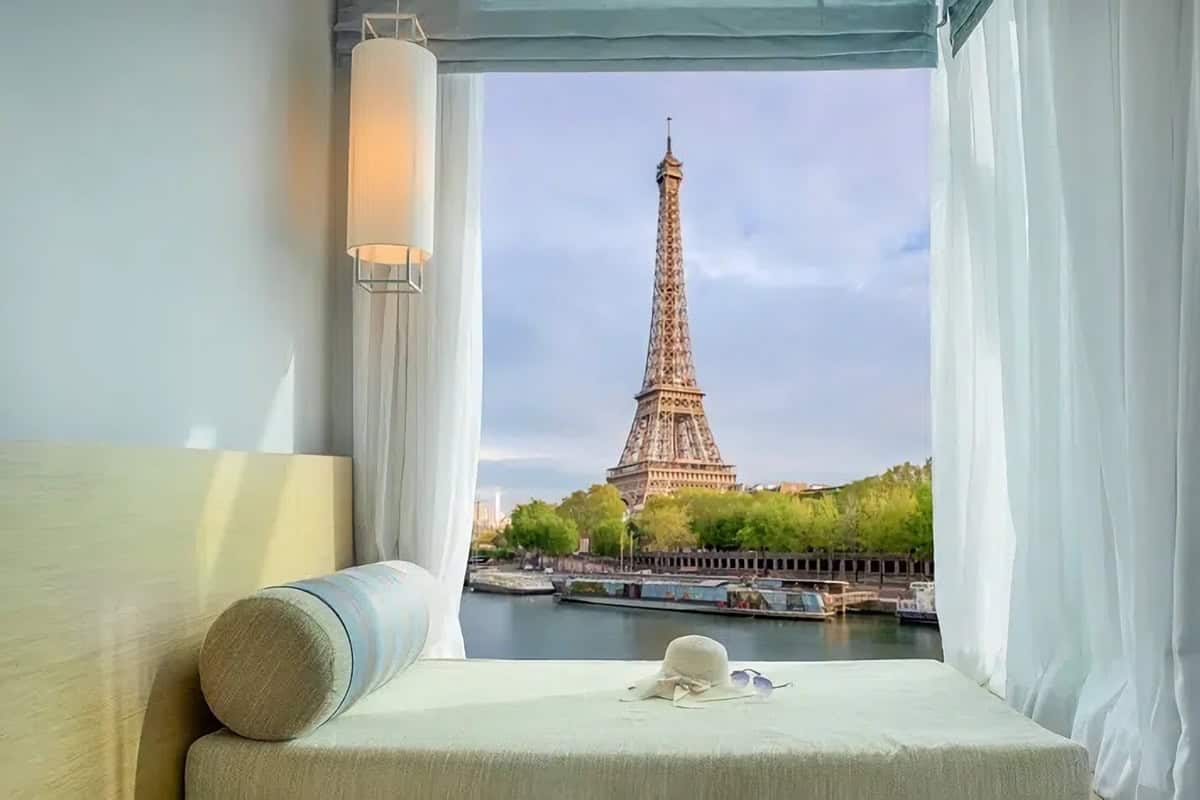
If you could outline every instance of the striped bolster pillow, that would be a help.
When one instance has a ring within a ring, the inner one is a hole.
[[[425,644],[430,624],[429,606],[434,580],[422,567],[405,562],[383,562],[343,570],[327,576],[264,589],[231,605],[215,620],[201,648],[199,668],[202,692],[213,714],[230,730],[252,740],[287,740],[305,735],[349,708],[358,699],[380,687],[417,659]]]

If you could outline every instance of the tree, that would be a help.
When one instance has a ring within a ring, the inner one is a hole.
[[[626,507],[616,487],[608,484],[594,484],[587,491],[577,490],[562,501],[557,509],[557,514],[575,523],[579,536],[589,538],[591,552],[599,552],[594,542],[597,531],[606,524],[613,530],[612,523],[622,523],[626,512]],[[613,544],[619,544],[619,538],[613,538]]]
[[[933,461],[928,460],[921,465],[906,463],[894,466],[879,475],[865,478],[842,487],[835,496],[837,514],[831,541],[825,550],[848,552],[898,553],[920,558],[932,558],[932,495],[930,488]]]
[[[746,523],[746,517],[752,501],[750,496],[741,493],[725,492],[708,489],[684,489],[675,496],[681,502],[688,514],[692,530],[700,547],[721,550],[732,550],[739,546],[737,536]]]
[[[799,535],[803,522],[803,512],[799,503],[789,497],[772,494],[764,494],[756,498],[746,514],[744,526],[737,533],[738,546],[755,552],[754,569],[758,570],[758,553],[769,550],[786,551],[797,549]]]
[[[500,528],[496,529],[496,536],[491,543],[496,547],[510,549],[516,547],[515,543],[511,539],[510,534],[511,530],[510,525],[510,521],[505,521],[504,526]]]
[[[917,559],[926,560],[932,558],[933,552],[933,502],[931,482],[925,481],[918,484],[915,488],[915,509],[908,519],[907,530],[910,552]]]
[[[913,484],[884,480],[875,482],[862,498],[859,527],[860,541],[869,551],[880,553],[909,553],[908,540],[909,520],[917,512]],[[881,570],[879,579],[882,585],[883,575]]]
[[[698,547],[721,550],[740,548],[761,552],[819,552],[829,554],[830,572],[834,571],[834,554],[862,552],[906,554],[911,558],[932,558],[932,460],[919,465],[906,462],[834,490],[796,495],[765,491],[752,494],[693,488],[648,499],[645,509],[625,522],[625,508],[615,487],[602,483],[571,493],[555,511],[591,541],[591,551],[599,555],[617,555],[638,543],[644,549],[676,549]]]
[[[806,549],[831,553],[843,549],[840,534],[840,514],[836,500],[832,495],[826,494],[815,497],[805,498],[801,501],[802,515],[802,525],[797,549]]]
[[[696,547],[696,537],[691,529],[688,514],[683,504],[674,498],[666,496],[653,496],[648,499],[643,509],[634,518],[634,523],[646,548],[658,550],[675,550]]]
[[[500,530],[493,528],[485,528],[481,529],[473,530],[472,536],[471,547],[473,551],[483,547],[490,547],[499,546]]]
[[[566,555],[575,552],[579,546],[578,533],[574,522],[559,515],[551,505],[539,500],[534,500],[528,503],[517,506],[513,511],[506,539],[509,544],[534,552],[540,561],[541,554]]]
[[[862,506],[862,518],[860,522],[860,533],[865,547],[874,552],[907,552],[907,538],[908,520],[916,511],[916,502],[912,486],[904,483],[893,483],[881,481],[875,484],[864,496]]]
[[[619,518],[602,521],[592,532],[590,538],[590,551],[597,555],[612,557],[616,557],[623,553],[629,555],[632,551],[632,538],[624,520]]]

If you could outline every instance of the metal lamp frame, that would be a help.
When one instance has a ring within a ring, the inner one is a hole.
[[[388,294],[421,294],[423,287],[423,264],[419,262],[411,262],[411,248],[404,264],[390,264],[378,262],[363,262],[356,252],[354,260],[355,283],[369,293]],[[383,277],[373,270],[383,269]]]

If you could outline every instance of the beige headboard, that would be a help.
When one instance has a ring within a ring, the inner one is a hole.
[[[184,754],[191,741],[215,727],[199,693],[196,665],[197,649],[210,622],[231,601],[262,586],[329,572],[352,563],[351,464],[346,458],[68,444],[0,443],[0,797],[151,799],[181,797]]]

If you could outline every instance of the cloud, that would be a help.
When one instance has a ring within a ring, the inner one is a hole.
[[[601,482],[591,470],[574,471],[563,468],[556,458],[520,458],[490,459],[480,458],[477,495],[481,497],[492,497],[496,491],[502,492],[502,505],[507,509],[518,503],[534,498],[548,498],[556,500],[576,488],[585,488],[592,483]]]
[[[480,465],[480,487],[504,486],[513,497],[540,493],[550,499],[599,480],[620,455],[642,377],[652,288],[657,202],[654,168],[664,149],[663,117],[674,116],[674,151],[685,162],[682,192],[683,243],[697,372],[718,443],[744,480],[841,480],[880,470],[899,460],[925,458],[929,453],[928,347],[928,72],[917,71],[839,73],[488,75],[486,81],[484,208],[485,332],[484,445],[494,456]]]

